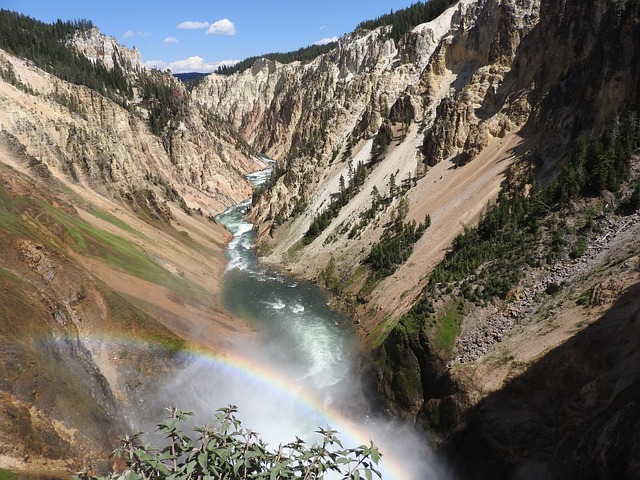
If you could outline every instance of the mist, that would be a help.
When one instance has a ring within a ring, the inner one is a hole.
[[[336,429],[345,447],[355,447],[372,441],[384,455],[379,465],[384,480],[426,479],[447,480],[451,478],[442,464],[429,448],[429,438],[412,425],[392,420],[372,417],[367,412],[358,378],[350,370],[343,379],[331,386],[314,386],[312,375],[306,375],[296,366],[271,361],[272,346],[254,345],[249,349],[238,344],[238,351],[230,357],[218,358],[190,354],[185,360],[186,365],[163,383],[155,398],[156,407],[174,406],[194,413],[187,428],[208,424],[213,420],[215,410],[228,405],[238,406],[238,416],[244,427],[255,432],[273,448],[292,441],[298,436],[308,442],[321,441],[322,437],[314,432],[320,427]],[[359,403],[363,410],[356,410]]]

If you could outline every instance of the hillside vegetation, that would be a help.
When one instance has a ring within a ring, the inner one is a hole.
[[[312,45],[307,47],[303,47],[295,51],[279,53],[267,53],[262,55],[249,57],[231,66],[221,66],[215,72],[222,75],[231,75],[235,73],[243,72],[251,68],[258,59],[263,58],[285,64],[296,62],[309,62],[321,55],[328,53],[336,47],[337,42],[331,42],[323,45]]]
[[[422,2],[417,2],[408,7],[382,15],[376,19],[364,21],[358,24],[357,29],[363,29],[372,30],[384,26],[392,26],[391,38],[398,41],[409,31],[416,26],[425,23],[432,21],[442,14],[446,10],[458,0],[429,0]]]
[[[436,287],[457,291],[466,300],[480,304],[486,303],[493,297],[505,298],[508,292],[517,285],[528,267],[538,267],[551,264],[567,256],[577,258],[585,253],[587,237],[593,232],[595,218],[606,214],[605,211],[592,210],[582,224],[567,225],[567,217],[578,217],[577,212],[569,206],[573,202],[585,198],[599,197],[604,191],[619,192],[622,186],[626,188],[620,199],[620,212],[634,213],[638,206],[636,198],[637,179],[629,180],[631,156],[639,146],[640,130],[636,112],[631,112],[618,131],[605,134],[602,138],[588,145],[584,139],[578,141],[559,175],[544,187],[537,183],[526,196],[520,185],[513,185],[502,192],[495,205],[482,218],[477,227],[469,228],[454,240],[452,249],[431,274],[427,291],[433,295]],[[407,318],[429,318],[428,310],[434,310],[428,298],[434,298],[427,295],[407,314]]]
[[[32,61],[37,66],[63,80],[79,85],[83,85],[124,103],[132,98],[132,92],[130,81],[125,74],[116,57],[114,61],[114,68],[109,68],[100,62],[93,62],[84,56],[77,53],[68,45],[68,41],[77,33],[95,28],[90,20],[63,21],[59,20],[52,24],[48,24],[18,13],[3,9],[0,12],[0,23],[3,27],[0,31],[0,48],[12,54]]]

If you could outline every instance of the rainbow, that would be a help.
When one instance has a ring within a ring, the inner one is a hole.
[[[179,353],[185,355],[190,363],[203,362],[217,371],[222,371],[234,378],[241,378],[279,398],[285,398],[312,420],[317,422],[326,421],[326,426],[315,423],[313,427],[329,427],[338,431],[340,438],[345,446],[369,445],[372,440],[371,432],[364,426],[351,421],[336,410],[326,406],[316,397],[285,375],[263,364],[241,355],[229,352],[214,352],[204,347],[192,345]],[[382,473],[382,480],[410,480],[415,477],[408,469],[391,455],[385,453],[384,438],[373,439],[374,444],[381,449],[383,456],[377,467]],[[142,340],[106,338],[84,338],[87,344],[100,348],[101,344],[115,343],[120,347],[125,346],[132,349],[151,346],[155,343]],[[218,408],[224,405],[210,405],[211,408]]]
[[[369,445],[371,441],[371,433],[362,425],[357,424],[343,416],[340,412],[326,406],[317,398],[286,376],[277,371],[244,356],[227,352],[223,353],[216,353],[200,348],[192,348],[185,353],[213,366],[230,370],[236,375],[241,376],[268,389],[274,395],[283,396],[293,401],[307,412],[313,419],[324,419],[330,427],[338,430],[341,439],[345,440],[344,436],[358,445]],[[381,448],[384,457],[378,466],[382,472],[383,480],[409,480],[413,478],[413,474],[388,455],[384,455],[384,448]],[[382,441],[373,441],[380,448]],[[344,441],[345,446],[350,442]]]

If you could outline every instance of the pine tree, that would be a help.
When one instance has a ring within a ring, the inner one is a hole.
[[[343,205],[348,201],[347,196],[345,182],[343,175],[340,175],[339,182],[339,190],[340,200]]]

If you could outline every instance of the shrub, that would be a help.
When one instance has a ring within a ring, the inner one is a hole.
[[[342,479],[373,478],[373,473],[380,479],[382,474],[375,468],[381,455],[374,445],[345,449],[336,435],[336,431],[322,428],[317,431],[323,438],[321,443],[308,446],[301,438],[273,450],[254,432],[243,427],[235,415],[237,408],[230,406],[216,411],[214,423],[194,430],[198,438],[194,440],[180,429],[180,424],[186,421],[190,413],[173,408],[168,410],[169,414],[165,420],[158,425],[158,432],[169,441],[163,448],[140,443],[140,433],[124,439],[122,445],[113,453],[125,461],[127,467],[124,471],[103,476],[94,476],[87,470],[74,476],[74,480],[126,480],[156,478],[204,479],[226,479],[231,480],[250,479],[281,479],[322,478],[325,473],[334,472]]]

